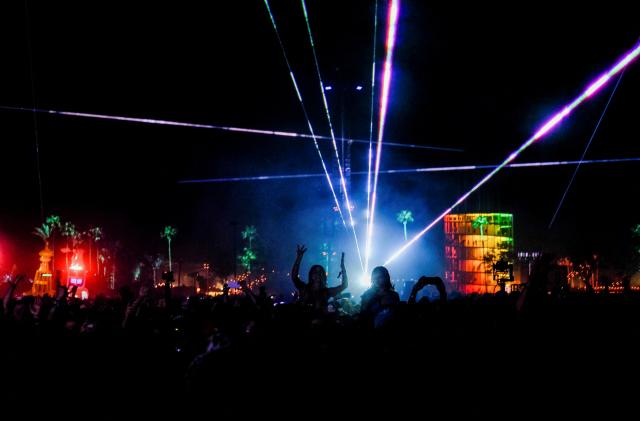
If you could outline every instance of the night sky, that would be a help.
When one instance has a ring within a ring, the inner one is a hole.
[[[298,243],[321,243],[318,228],[332,203],[324,179],[205,185],[178,185],[181,179],[322,172],[311,141],[214,131],[95,120],[0,110],[1,167],[0,232],[0,273],[14,260],[35,267],[39,240],[30,233],[41,222],[36,163],[34,122],[39,139],[44,211],[83,226],[102,225],[108,238],[120,240],[132,255],[163,251],[160,229],[168,223],[179,227],[176,254],[190,261],[207,260],[222,271],[231,270],[233,234],[231,221],[257,226],[264,263],[286,269]],[[13,1],[0,3],[0,106],[32,107],[164,119],[255,128],[306,132],[306,125],[262,0],[223,2],[118,2],[113,0],[84,2]],[[381,168],[498,163],[521,144],[549,116],[571,100],[638,41],[640,26],[632,2],[565,5],[555,2],[472,3],[402,1],[386,134],[389,141],[461,148],[463,153],[385,147]],[[574,167],[505,170],[460,207],[460,211],[514,212],[516,249],[602,254],[613,267],[623,265],[631,247],[631,227],[640,222],[636,206],[639,189],[638,163],[583,166],[553,228],[547,227]],[[324,82],[335,87],[328,96],[337,133],[368,139],[374,1],[307,0]],[[402,209],[412,209],[416,220],[408,229],[418,231],[485,174],[476,172],[381,176],[379,183],[379,260],[386,258],[403,239],[395,214]],[[627,69],[586,158],[640,157],[639,117],[640,62]],[[328,134],[299,1],[272,1],[273,11],[316,130]],[[579,159],[613,87],[612,83],[575,113],[551,135],[525,152],[517,162]],[[391,271],[406,276],[443,270],[441,224]],[[352,177],[352,189],[359,218],[365,206],[365,177]],[[366,170],[366,145],[352,146],[352,170]],[[380,1],[378,46],[382,46],[387,2]],[[354,269],[356,262],[352,244],[345,250]],[[331,157],[327,142],[322,150]],[[378,48],[379,68],[383,50]]]

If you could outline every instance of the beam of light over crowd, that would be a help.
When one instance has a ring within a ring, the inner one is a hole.
[[[253,134],[280,137],[310,139],[314,139],[314,136],[306,133],[238,127],[197,123],[184,122],[180,121],[122,116],[107,114],[90,113],[36,108],[0,105],[0,109],[4,110],[74,117],[145,124],[207,129]],[[464,152],[464,149],[424,145],[408,144],[396,142],[383,142],[383,146],[433,150],[448,152]],[[342,138],[338,137],[336,140],[348,141],[353,143],[368,144],[368,140],[362,139]],[[316,135],[315,140],[331,140],[330,136]]]
[[[349,219],[349,224],[353,234],[358,257],[362,270],[364,270],[364,266],[355,226],[355,222],[352,213],[352,208],[348,190],[341,163],[333,127],[324,85],[322,78],[318,59],[307,10],[305,0],[301,0],[302,7],[309,39],[313,56],[320,89],[331,138],[336,160],[341,186],[344,193],[345,204]]]
[[[453,204],[437,217],[409,241],[392,254],[384,263],[385,266],[392,262],[403,253],[425,234],[436,224],[455,208],[463,202],[474,192],[487,182],[497,173],[517,158],[525,149],[548,133],[553,129],[577,107],[584,101],[593,95],[607,83],[612,77],[623,69],[637,57],[640,53],[640,44],[637,44],[634,49],[630,50],[620,61],[589,86],[585,91],[572,102],[552,117],[526,141],[516,150],[509,155],[505,160],[490,172],[468,191],[457,200]]]
[[[344,226],[346,227],[346,224],[340,203],[337,196],[329,173],[317,140],[309,117],[300,92],[287,55],[275,21],[275,19],[270,8],[268,0],[264,0],[265,5],[268,13],[275,33],[283,56],[291,78],[293,86],[302,109],[307,123],[310,135],[313,137],[313,142],[321,162],[322,167],[331,191],[337,209]]]
[[[241,177],[231,177],[202,179],[182,180],[177,183],[181,184],[216,183],[263,181],[272,181],[298,179],[318,178],[324,177],[324,173],[311,173],[307,174],[295,174],[273,175]],[[636,162],[640,161],[640,157],[634,157],[632,158],[618,158],[604,159],[582,160],[558,161],[551,161],[506,164],[505,168],[530,168],[575,165],[615,163]],[[379,174],[408,174],[438,172],[450,172],[489,169],[497,168],[500,165],[465,165],[463,166],[450,166],[432,167],[408,169],[401,169],[381,170]],[[366,171],[352,172],[352,175],[369,175]]]
[[[377,34],[378,20],[378,0],[375,0],[374,19],[373,44],[372,55],[371,88],[370,116],[369,135],[369,145],[367,159],[368,168],[367,172],[366,189],[367,199],[366,218],[367,222],[366,226],[365,239],[368,234],[369,224],[369,219],[371,204],[371,175],[373,155],[373,135],[375,100],[376,65]]]
[[[371,253],[371,245],[375,219],[375,212],[377,197],[377,185],[381,159],[382,146],[382,142],[388,105],[390,83],[392,75],[392,65],[399,11],[399,0],[389,0],[387,30],[385,48],[385,58],[383,68],[382,87],[381,87],[377,142],[375,163],[374,164],[373,186],[371,196],[371,204],[368,216],[367,230],[365,250],[365,268],[364,275],[366,276],[368,272],[368,265]]]
[[[584,161],[586,155],[597,133],[603,119],[616,92],[626,69],[621,72],[615,85],[596,124],[588,141],[581,155],[580,161],[575,168],[563,193],[548,226],[548,230],[552,227],[564,202],[571,187],[580,168],[582,161]]]

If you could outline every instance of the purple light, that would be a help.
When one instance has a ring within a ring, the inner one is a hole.
[[[517,158],[520,153],[521,153],[536,141],[547,134],[584,101],[604,86],[616,74],[622,70],[635,58],[640,54],[640,44],[628,52],[616,65],[588,87],[584,92],[568,105],[550,119],[515,151],[508,156],[504,161],[490,172],[466,193],[410,240],[388,258],[384,265],[386,265],[392,262],[432,228],[435,224],[441,220],[456,207],[467,199],[472,193],[478,189],[488,181],[497,173]]]
[[[371,177],[372,162],[373,156],[373,124],[375,104],[375,92],[376,70],[376,61],[378,17],[378,0],[375,0],[374,23],[372,57],[371,86],[370,116],[369,137],[369,143],[367,159],[367,175],[366,188],[367,198],[366,219],[367,223],[366,226],[365,239],[368,238],[371,203],[371,194],[372,190],[371,185],[372,180]],[[364,273],[362,277],[366,277],[366,273]]]
[[[378,135],[374,168],[373,185],[373,189],[371,195],[371,205],[368,214],[369,218],[368,220],[365,250],[365,267],[364,274],[366,275],[368,271],[368,267],[371,251],[371,245],[375,219],[375,212],[377,197],[377,185],[381,159],[382,145],[388,104],[390,84],[392,73],[392,65],[399,11],[399,0],[389,0],[389,7],[387,27],[385,59],[383,69],[383,77],[380,100]]]
[[[533,139],[539,139],[552,129],[572,111],[567,107],[557,114],[550,120],[546,123],[537,131],[533,137]],[[512,154],[514,156],[509,158],[509,160],[515,159],[519,153],[518,150]]]
[[[143,118],[92,113],[65,111],[49,109],[37,109],[22,107],[0,106],[0,109],[45,114],[85,118],[117,121],[155,125],[160,125],[217,130],[271,136],[309,139],[315,138],[308,133],[302,133],[272,130],[235,127],[218,125],[184,122],[171,120]],[[464,152],[464,149],[433,146],[409,144],[394,142],[383,142],[383,146],[445,151],[450,152]],[[348,141],[353,143],[368,144],[369,140],[337,137],[336,140]],[[331,140],[331,136],[315,135],[316,140]]]
[[[325,87],[326,92],[327,91],[331,91],[333,89],[331,85],[329,85]]]
[[[357,91],[360,91],[364,88],[360,85],[357,85],[356,88]]]
[[[201,179],[182,180],[177,183],[181,184],[215,183],[238,182],[261,181],[270,181],[300,179],[324,177],[324,173],[311,173],[307,174],[294,174],[274,175],[243,177],[232,177]],[[515,163],[506,165],[505,168],[531,168],[572,165],[636,162],[640,161],[640,157],[633,158],[618,158],[589,160],[549,161],[537,162]],[[462,166],[449,166],[418,168],[381,170],[378,174],[407,174],[437,172],[469,171],[496,168],[500,165],[464,165]],[[368,175],[368,171],[353,171],[351,175]]]
[[[609,81],[610,77],[607,73],[599,79],[590,86],[585,93],[585,97],[587,98],[594,94],[596,92],[605,84]]]

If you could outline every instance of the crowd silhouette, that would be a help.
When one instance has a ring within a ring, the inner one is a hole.
[[[571,291],[560,279],[551,257],[539,259],[528,283],[521,292],[449,297],[442,278],[421,276],[405,302],[394,289],[389,271],[381,266],[372,270],[370,287],[362,296],[359,305],[344,293],[349,284],[343,253],[339,285],[330,287],[323,266],[313,265],[305,282],[298,275],[306,247],[298,246],[291,276],[298,297],[291,303],[274,302],[264,287],[255,292],[241,282],[242,294],[230,295],[228,288],[218,297],[194,295],[185,300],[172,296],[173,273],[166,273],[164,287],[154,289],[151,282],[139,285],[137,291],[122,286],[115,297],[76,298],[76,289],[63,286],[58,272],[56,297],[15,296],[15,289],[25,276],[10,277],[0,311],[1,358],[4,362],[2,395],[7,413],[15,410],[24,420],[63,417],[67,419],[176,419],[203,414],[209,418],[293,416],[298,417],[399,414],[404,410],[430,411],[450,404],[455,413],[467,404],[475,411],[488,404],[493,412],[509,403],[547,404],[554,399],[584,399],[585,387],[596,387],[594,377],[636,373],[632,350],[639,335],[640,298],[628,288],[621,294]],[[621,388],[618,383],[599,383],[598,391]],[[437,298],[422,293],[425,288],[433,289]]]

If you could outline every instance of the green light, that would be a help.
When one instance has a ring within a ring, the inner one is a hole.
[[[407,223],[415,221],[412,215],[412,212],[408,210],[401,210],[397,215],[397,221],[403,224],[404,236],[404,240],[407,241]]]
[[[167,239],[168,247],[169,267],[169,271],[172,271],[172,265],[171,246],[171,242],[173,238],[177,235],[177,229],[171,226],[166,226],[161,234],[161,238],[165,238]]]

